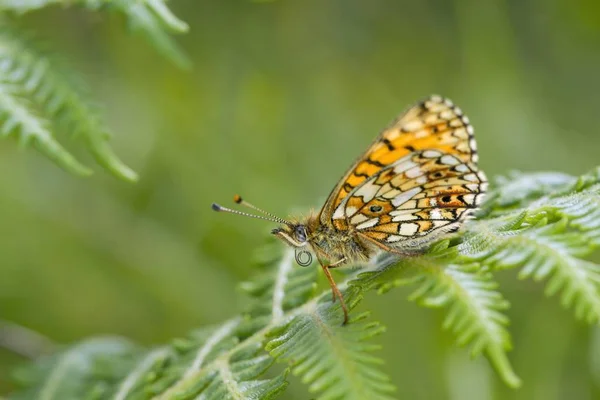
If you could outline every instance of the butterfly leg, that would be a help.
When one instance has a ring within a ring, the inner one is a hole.
[[[332,301],[335,302],[336,298],[339,298],[342,309],[344,314],[344,318],[343,325],[345,325],[348,321],[348,310],[344,300],[342,294],[338,288],[331,274],[330,269],[331,267],[335,267],[342,263],[345,260],[343,259],[331,265],[325,265],[321,263],[322,268],[328,280],[332,290],[333,297]]]
[[[343,262],[347,259],[343,258],[339,260],[332,264],[328,264],[327,267],[327,269],[333,269],[343,265]],[[335,302],[337,296],[335,291],[333,289],[332,291],[332,302]]]

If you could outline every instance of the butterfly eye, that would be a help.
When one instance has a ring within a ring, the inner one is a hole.
[[[382,211],[382,206],[378,205],[374,205],[370,206],[370,211],[374,213],[376,213]]]
[[[306,240],[307,240],[305,227],[301,225],[297,225],[295,229],[295,235],[299,242],[306,242]]]

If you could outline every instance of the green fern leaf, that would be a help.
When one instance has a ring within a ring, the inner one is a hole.
[[[549,296],[562,290],[561,298],[563,306],[575,308],[576,318],[586,319],[590,323],[600,322],[600,266],[582,259],[600,245],[600,187],[597,170],[576,181],[574,179],[558,188],[557,192],[528,203],[521,201],[520,208],[510,213],[487,220],[481,220],[471,226],[462,243],[457,248],[459,253],[463,258],[479,262],[489,269],[502,269],[522,267],[519,278],[532,277],[537,280],[549,278],[546,291]]]
[[[66,2],[63,0],[0,0],[0,12],[5,11],[10,11],[18,14],[22,14],[43,8],[52,5],[64,3]]]
[[[321,278],[318,264],[303,268],[295,266],[293,249],[284,249],[272,239],[257,255],[255,262],[259,271],[255,279],[241,286],[251,299],[244,314],[215,327],[197,331],[162,348],[142,352],[136,348],[126,348],[120,357],[98,369],[90,375],[75,376],[68,382],[53,378],[53,387],[77,387],[78,398],[88,398],[137,399],[207,399],[274,398],[286,388],[286,372],[273,367],[275,361],[286,364],[321,399],[353,398],[392,399],[394,387],[380,368],[382,361],[372,353],[379,347],[371,341],[385,330],[381,324],[367,320],[368,313],[354,314],[366,291],[373,290],[383,293],[396,286],[415,285],[409,299],[424,307],[445,309],[444,328],[451,331],[459,345],[468,345],[472,355],[485,354],[508,386],[517,387],[520,383],[509,362],[507,353],[511,346],[506,309],[508,305],[492,275],[499,269],[520,268],[520,276],[547,280],[547,294],[560,293],[563,304],[574,309],[577,317],[597,323],[600,307],[600,267],[584,258],[600,245],[600,168],[577,179],[559,174],[513,174],[512,180],[491,195],[478,219],[467,223],[463,231],[432,246],[424,256],[400,259],[390,254],[383,254],[368,264],[340,275],[338,283],[352,312],[351,324],[340,326],[343,318],[339,303],[332,303],[330,290],[318,291],[316,281]],[[19,399],[36,398],[65,357],[60,355],[31,367],[28,380],[20,379],[25,388],[13,397]]]
[[[30,139],[45,154],[66,169],[81,175],[89,175],[91,171],[79,163],[58,144],[51,131],[61,129],[84,140],[86,147],[95,157],[98,162],[117,177],[131,181],[137,180],[137,175],[117,158],[108,145],[110,136],[107,129],[91,106],[85,101],[72,77],[76,74],[63,68],[49,56],[35,50],[35,46],[23,37],[27,37],[14,27],[5,25],[0,31],[0,72],[8,82],[4,85],[2,107],[0,111],[7,115],[1,128],[5,135],[15,132],[26,144]],[[35,113],[24,104],[35,105],[40,112]],[[14,95],[15,90],[21,90],[20,102]]]
[[[470,345],[472,357],[484,352],[506,384],[512,387],[520,386],[520,380],[513,370],[505,352],[511,349],[511,339],[507,329],[508,317],[501,312],[508,308],[508,303],[497,290],[497,286],[491,273],[483,271],[479,264],[457,264],[454,259],[448,257],[448,241],[442,241],[425,256],[412,259],[404,259],[393,263],[390,267],[360,274],[356,280],[350,283],[354,286],[359,286],[366,290],[374,287],[381,294],[399,286],[414,285],[418,287],[410,294],[409,299],[424,307],[433,308],[446,308],[447,315],[443,324],[444,329],[450,330],[456,337],[457,344],[461,346]],[[390,264],[390,256],[384,256]]]
[[[37,114],[31,104],[26,97],[20,94],[20,87],[11,82],[2,81],[0,83],[0,136],[7,137],[12,135],[17,136],[22,145],[32,144],[41,152],[65,169],[73,173],[84,176],[89,175],[93,172],[78,162],[73,156],[56,141],[49,128],[51,122]],[[3,58],[0,54],[0,63]]]
[[[383,326],[376,322],[362,321],[369,315],[365,312],[353,318],[349,326],[340,326],[340,307],[332,307],[329,298],[323,302],[316,303],[310,308],[306,308],[290,322],[269,332],[266,348],[272,356],[281,361],[292,365],[294,374],[302,376],[302,381],[309,386],[309,392],[319,393],[319,399],[391,399],[390,393],[395,392],[395,387],[391,384],[388,376],[379,371],[378,367],[382,364],[382,360],[371,355],[372,351],[380,349],[378,345],[368,343],[367,340],[372,338],[383,332]]]
[[[141,33],[156,48],[159,53],[179,66],[186,69],[190,67],[191,63],[187,56],[170,37],[169,33],[179,34],[186,33],[189,29],[187,24],[175,16],[167,6],[164,0],[0,0],[0,13],[9,11],[20,15],[56,4],[66,6],[79,5],[92,10],[98,10],[106,8],[115,10],[126,17],[129,25],[133,31]]]
[[[159,53],[183,69],[187,69],[191,67],[191,61],[179,47],[170,37],[169,33],[181,34],[187,32],[189,28],[187,24],[175,16],[167,7],[164,0],[140,0],[136,1],[124,0],[84,0],[87,5],[97,8],[104,6],[111,8],[126,16],[128,24],[131,30],[140,34],[146,38],[155,48]]]
[[[28,368],[18,369],[15,374],[15,379],[18,384],[29,388],[9,398],[13,399],[62,400],[100,399],[107,398],[113,386],[124,373],[132,368],[135,357],[139,354],[140,348],[130,342],[120,338],[95,338],[78,343],[63,351],[51,356],[44,357]]]

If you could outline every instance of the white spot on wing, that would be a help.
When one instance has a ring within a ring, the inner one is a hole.
[[[421,175],[422,175],[422,171],[420,167],[418,166],[415,167],[410,169],[405,172],[406,177],[409,178],[415,178]]]
[[[464,196],[463,194],[463,199],[467,204],[472,205],[475,203],[475,195],[473,194],[465,194]]]
[[[361,185],[360,188],[353,194],[356,196],[363,196],[363,202],[367,203],[368,202],[373,199],[379,190],[381,185],[377,185],[372,181],[368,181]]]
[[[345,218],[344,211],[344,209],[345,203],[341,203],[336,209],[333,214],[332,217],[332,219],[341,219]]]
[[[391,243],[396,242],[397,242],[403,239],[401,236],[397,235],[390,235],[389,237],[388,235],[387,242]]]
[[[449,110],[445,110],[440,113],[440,117],[443,119],[448,120],[450,120],[454,115],[453,111]]]
[[[460,159],[459,161],[456,157],[449,155],[445,155],[441,158],[441,162],[446,165],[456,165],[460,163]]]
[[[351,218],[350,222],[355,225],[359,224],[367,220],[369,218],[362,214],[358,214]]]
[[[379,222],[379,218],[377,217],[368,220],[356,226],[356,228],[360,230],[369,228],[374,226]]]
[[[394,164],[394,173],[398,174],[417,166],[417,164],[412,161],[410,155],[399,160],[395,163]]]
[[[402,125],[402,129],[406,130],[407,131],[415,131],[422,128],[423,125],[421,121],[417,119],[410,121]]]
[[[418,231],[419,227],[419,225],[415,223],[401,223],[399,229],[399,234],[403,236],[412,236]]]
[[[426,150],[422,153],[424,157],[429,158],[436,158],[440,156],[441,154],[440,152],[433,150]]]
[[[416,209],[417,207],[417,202],[414,200],[409,200],[402,204],[401,204],[398,206],[397,207],[401,209]],[[415,189],[417,189],[416,187]]]
[[[418,217],[411,213],[406,213],[402,214],[399,214],[393,217],[392,220],[393,222],[397,222],[410,221],[418,219]]]
[[[430,218],[436,220],[443,219],[443,217],[441,211],[438,209],[432,209],[431,211]]]
[[[464,164],[460,164],[455,167],[455,170],[459,172],[469,172],[469,168]]]
[[[355,214],[357,212],[357,208],[353,206],[350,206],[346,208],[346,214],[347,216],[351,216]]]
[[[397,207],[405,203],[413,197],[413,196],[421,191],[421,187],[416,187],[400,194],[393,199],[392,200],[392,204],[396,207]]]
[[[473,139],[471,139],[469,143],[470,147],[473,151],[476,151],[477,149],[476,141]]]
[[[477,174],[471,173],[463,176],[463,179],[468,180],[466,181],[477,182],[478,180]]]

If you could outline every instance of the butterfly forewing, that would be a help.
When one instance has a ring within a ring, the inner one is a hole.
[[[346,174],[330,195],[320,215],[320,223],[331,224],[338,230],[347,230],[352,227],[364,237],[391,248],[414,246],[430,241],[440,233],[451,231],[479,205],[486,188],[485,176],[477,169],[477,153],[471,125],[462,112],[449,101],[438,96],[433,96],[411,108],[395,120],[378,138]]]

